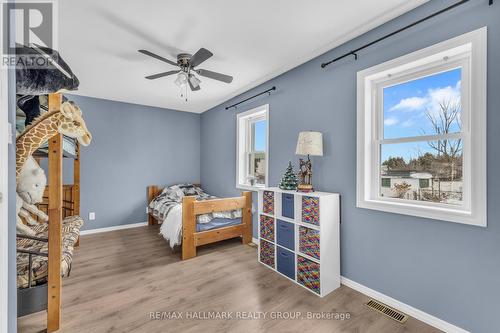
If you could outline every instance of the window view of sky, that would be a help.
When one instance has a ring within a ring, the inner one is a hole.
[[[437,134],[433,128],[429,116],[439,118],[443,104],[451,108],[460,108],[461,84],[461,68],[452,70],[385,88],[383,92],[384,104],[384,135],[385,139]],[[384,145],[381,157],[383,161],[392,156],[402,157],[406,160],[417,157],[427,152],[436,153],[428,145],[415,143],[405,144]],[[458,116],[449,129],[449,133],[460,132],[460,112]]]
[[[260,120],[262,121],[255,122],[254,126],[255,134],[254,132],[255,137],[254,141],[255,147],[254,146],[255,151],[265,151],[266,147],[266,121],[264,120]]]

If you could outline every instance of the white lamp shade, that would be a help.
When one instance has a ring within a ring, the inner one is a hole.
[[[300,132],[299,135],[296,150],[296,155],[300,155],[323,156],[323,148],[322,133],[320,132],[307,131],[303,132]]]

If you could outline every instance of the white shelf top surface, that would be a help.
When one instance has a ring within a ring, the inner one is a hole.
[[[282,193],[286,193],[291,194],[304,196],[319,197],[323,196],[340,195],[337,193],[323,192],[319,191],[311,192],[298,192],[294,190],[285,190],[281,189],[278,187],[269,187],[265,188],[259,189],[259,191],[270,191]]]

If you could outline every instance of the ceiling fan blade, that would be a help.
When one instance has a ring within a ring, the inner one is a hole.
[[[144,77],[147,79],[151,79],[149,80],[155,79],[166,76],[174,74],[176,74],[180,71],[176,70],[172,70],[174,71],[169,71],[156,74]]]
[[[165,62],[175,66],[179,66],[178,65],[177,63],[163,57],[146,50],[140,49],[142,50],[138,50],[138,52],[142,53],[149,56]]]
[[[208,50],[204,48],[201,48],[191,57],[190,62],[191,67],[195,67],[199,65],[214,55]]]
[[[196,70],[196,72],[202,76],[220,81],[227,83],[231,83],[234,77],[216,72],[211,71],[202,69]]]

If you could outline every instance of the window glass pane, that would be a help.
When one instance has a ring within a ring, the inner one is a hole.
[[[462,168],[463,164],[461,140],[441,140],[435,141],[413,142],[381,145],[381,179],[379,193],[382,197],[396,198],[408,200],[427,201],[461,206],[463,198],[463,181]],[[387,182],[388,177],[390,181],[390,186],[386,188]]]
[[[384,139],[430,135],[461,132],[461,68],[455,69],[391,86],[383,89],[383,123]]]
[[[248,161],[249,165],[249,173],[248,177],[247,182],[252,185],[259,184],[265,184],[265,153],[261,152],[256,153],[250,153]]]
[[[261,121],[256,121],[253,125],[254,136],[253,137],[253,151],[259,151],[264,152],[266,148],[266,126],[267,121],[265,120],[259,120]]]

